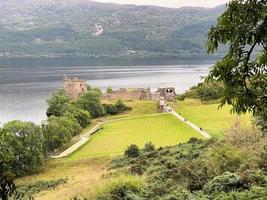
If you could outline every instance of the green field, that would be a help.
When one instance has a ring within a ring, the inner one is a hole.
[[[157,101],[147,100],[145,100],[140,101],[124,101],[124,103],[129,107],[133,109],[129,111],[118,115],[112,115],[107,117],[107,119],[111,120],[112,119],[117,119],[129,117],[141,116],[146,115],[158,113],[158,103]],[[115,103],[115,101],[102,101],[102,103],[110,104]]]
[[[122,154],[128,145],[133,144],[137,144],[141,148],[143,148],[144,144],[150,141],[158,147],[163,146],[169,146],[188,141],[191,137],[195,137],[202,138],[202,136],[198,133],[182,122],[173,116],[168,114],[160,114],[160,115],[145,117],[141,117],[130,119],[125,119],[105,124],[101,130],[91,137],[89,141],[80,149],[70,156],[69,159],[76,159],[90,157],[110,156],[115,155]]]
[[[225,132],[225,131],[231,124],[233,122],[238,118],[245,121],[246,123],[250,123],[251,117],[249,114],[239,116],[235,114],[231,114],[231,106],[228,105],[218,110],[219,104],[209,104],[205,105],[200,102],[199,100],[193,99],[187,99],[184,101],[180,101],[173,103],[170,104],[175,110],[190,121],[194,123],[198,126],[203,128],[212,136],[218,138],[222,138]]]

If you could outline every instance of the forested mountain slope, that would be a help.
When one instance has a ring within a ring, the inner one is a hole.
[[[187,7],[178,9],[164,8],[153,6],[141,6],[108,4],[98,3],[87,0],[79,0],[57,1],[47,0],[43,1],[39,0],[6,0],[0,2],[0,56],[112,56],[114,57],[123,56],[199,56],[206,55],[206,34],[212,24],[214,24],[217,18],[224,10],[225,6],[220,6],[213,8],[201,8]]]

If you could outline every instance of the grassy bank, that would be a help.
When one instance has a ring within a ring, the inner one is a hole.
[[[203,128],[212,136],[218,138],[222,138],[224,134],[225,131],[235,119],[239,118],[247,123],[250,123],[251,118],[250,114],[242,115],[231,114],[231,106],[226,105],[222,108],[218,108],[220,104],[202,104],[199,100],[195,99],[187,99],[183,101],[179,101],[171,103],[170,104],[175,110],[190,121],[194,123],[198,126]]]

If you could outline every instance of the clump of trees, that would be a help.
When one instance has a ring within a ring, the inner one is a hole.
[[[196,86],[191,87],[190,89],[183,94],[177,96],[178,101],[179,100],[183,100],[186,98],[194,98],[199,99],[204,102],[206,101],[215,100],[219,100],[223,95],[223,91],[224,89],[223,84],[216,81],[207,81],[200,83]]]
[[[124,112],[131,109],[131,108],[126,106],[123,102],[122,100],[117,100],[115,104],[103,104],[104,108],[106,114],[108,114],[112,115]]]

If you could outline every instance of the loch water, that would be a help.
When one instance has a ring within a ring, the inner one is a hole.
[[[70,58],[0,58],[0,123],[4,123],[11,120],[17,120],[32,121],[36,123],[40,123],[47,118],[45,114],[47,106],[46,101],[54,90],[59,88],[63,88],[63,75],[74,76],[87,80],[88,85],[101,88],[103,91],[109,86],[115,89],[122,88],[150,87],[154,91],[159,87],[171,86],[176,88],[177,92],[181,93],[190,87],[198,83],[202,78],[208,74],[210,67],[216,62],[210,59],[194,58],[167,58],[163,59],[159,58],[155,59],[109,59]]]

